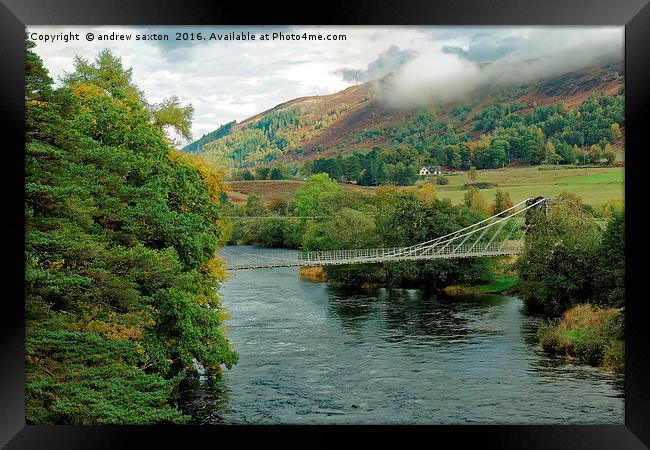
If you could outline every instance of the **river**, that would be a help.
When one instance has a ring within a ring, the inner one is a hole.
[[[236,271],[221,289],[223,304],[231,316],[227,323],[227,333],[240,355],[240,361],[214,385],[201,382],[185,389],[180,407],[193,417],[192,423],[203,424],[527,424],[624,424],[624,377],[544,353],[536,343],[535,331],[542,318],[526,311],[521,300],[512,296],[489,295],[448,298],[418,290],[349,290],[301,279],[296,268],[273,269]],[[228,247],[229,252],[262,253],[270,251],[249,247]]]

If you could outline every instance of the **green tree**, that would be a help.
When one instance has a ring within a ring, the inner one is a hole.
[[[155,105],[151,108],[153,116],[154,125],[162,129],[166,127],[170,127],[185,139],[190,140],[192,136],[191,133],[191,126],[194,109],[191,103],[185,106],[181,106],[179,98],[175,95],[163,100],[159,105]]]
[[[593,280],[593,273],[599,249],[600,239],[598,228],[593,222],[584,219],[575,213],[574,206],[561,203],[552,208],[551,213],[547,216],[537,211],[530,213],[528,217],[530,227],[526,236],[524,252],[517,263],[520,280],[520,288],[525,302],[551,315],[559,315],[567,309],[576,304],[592,301],[595,294]]]
[[[590,148],[588,156],[589,162],[592,164],[598,164],[602,158],[603,156],[603,151],[600,145],[598,144],[593,144]]]
[[[596,301],[601,304],[620,308],[625,306],[625,217],[624,210],[614,210],[608,222],[606,231],[603,234],[598,253],[596,268],[594,276],[595,280],[595,285]]]
[[[225,189],[219,175],[195,157],[172,150],[162,130],[152,122],[151,112],[138,89],[130,84],[130,69],[124,70],[109,53],[103,52],[98,59],[98,68],[78,61],[80,69],[67,78],[62,88],[47,87],[51,80],[31,44],[27,46],[26,71],[32,75],[26,94],[25,203],[26,418],[29,423],[94,424],[182,423],[189,419],[170,404],[178,382],[199,363],[209,375],[236,364],[238,357],[223,333],[224,314],[216,288],[225,277],[222,263],[214,254],[228,237],[226,228],[220,225],[220,199]]]
[[[66,73],[63,79],[64,86],[71,87],[83,85],[92,85],[102,90],[109,95],[117,99],[137,103],[149,116],[152,123],[161,130],[169,127],[173,129],[185,139],[191,139],[190,127],[194,110],[193,105],[181,106],[179,98],[175,96],[165,99],[159,105],[149,105],[144,98],[144,94],[133,82],[133,73],[132,68],[124,68],[120,57],[116,57],[110,50],[106,49],[101,51],[93,62],[77,55],[74,60],[74,72]]]
[[[334,202],[341,193],[341,187],[325,173],[321,173],[310,176],[306,181],[305,185],[298,189],[295,196],[296,208],[300,216],[318,216],[330,214],[333,210]]]
[[[610,143],[606,144],[603,150],[603,156],[606,161],[606,164],[610,165],[615,161],[616,155]]]
[[[51,86],[53,82],[47,70],[44,66],[41,58],[32,50],[36,45],[34,42],[29,40],[26,34],[25,41],[26,52],[25,67],[25,100],[40,100],[50,95],[52,91]]]

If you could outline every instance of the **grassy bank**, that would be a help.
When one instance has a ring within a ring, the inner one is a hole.
[[[509,291],[516,287],[519,280],[517,276],[511,275],[497,275],[491,283],[487,284],[470,286],[456,285],[449,286],[443,289],[444,292],[449,295],[468,294],[496,294]]]
[[[566,311],[560,318],[541,326],[538,332],[539,342],[546,351],[565,355],[614,372],[624,372],[624,338],[622,310],[617,308],[603,308],[587,304],[580,304]]]

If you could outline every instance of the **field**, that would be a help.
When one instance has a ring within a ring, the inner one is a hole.
[[[624,167],[590,168],[574,168],[559,166],[536,166],[534,167],[520,167],[478,171],[476,181],[495,184],[495,188],[481,189],[481,193],[491,204],[497,187],[509,193],[514,202],[518,202],[526,198],[540,196],[552,197],[566,191],[579,195],[585,203],[598,207],[609,200],[624,200]],[[229,199],[236,204],[245,203],[249,195],[258,195],[267,203],[276,198],[292,199],[296,191],[305,182],[294,180],[283,180],[281,181],[247,181],[229,182]],[[439,198],[448,198],[455,204],[462,202],[466,191],[463,185],[471,183],[466,172],[457,172],[456,174],[444,176],[449,180],[449,185],[436,185]],[[341,184],[344,189],[369,193],[373,193],[376,188],[359,186],[351,184]],[[418,186],[428,182],[435,183],[436,176],[416,181]]]
[[[564,191],[579,195],[585,203],[595,206],[603,204],[609,200],[624,200],[624,167],[594,168],[565,168],[561,166],[536,166],[478,171],[476,182],[494,183],[497,187],[487,189],[481,189],[481,193],[487,200],[492,201],[497,188],[508,192],[515,203],[529,197],[544,196],[553,197]],[[471,183],[465,171],[455,175],[448,175],[449,185],[436,186],[439,198],[449,198],[454,204],[462,202],[465,193],[464,184]],[[416,184],[420,185],[428,181],[435,183],[435,176],[430,179],[420,180]]]
[[[235,204],[241,204],[246,202],[249,195],[256,195],[262,198],[265,203],[268,203],[275,199],[292,199],[299,188],[304,185],[304,181],[292,180],[259,180],[255,181],[237,181],[227,182],[229,190],[228,195],[231,202]],[[345,189],[373,193],[375,188],[371,187],[358,186],[353,184],[340,184]]]

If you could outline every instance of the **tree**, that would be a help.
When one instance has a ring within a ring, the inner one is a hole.
[[[548,216],[538,211],[532,212],[529,216],[530,227],[526,235],[524,252],[517,263],[520,280],[520,289],[526,302],[550,315],[559,315],[575,304],[593,301],[594,293],[593,274],[599,247],[599,231],[595,224],[576,215],[573,206],[560,204],[553,208]]]
[[[624,210],[614,210],[608,222],[606,231],[603,234],[598,253],[596,268],[594,276],[595,282],[596,302],[605,305],[619,308],[625,306],[625,289],[624,285],[625,277],[625,217]]]
[[[175,96],[165,99],[159,105],[149,105],[146,101],[143,93],[133,82],[133,68],[124,69],[121,58],[117,57],[107,49],[101,51],[93,62],[78,56],[74,60],[74,72],[64,74],[63,81],[64,86],[71,87],[83,85],[91,85],[100,89],[110,96],[122,101],[134,102],[142,107],[148,114],[151,122],[157,127],[162,130],[169,127],[173,129],[185,139],[191,139],[190,127],[194,110],[193,105],[181,106],[179,98]]]
[[[514,205],[514,204],[510,197],[508,193],[499,189],[497,189],[495,193],[495,200],[492,211],[494,215],[502,212],[508,209]]]
[[[439,237],[467,226],[484,218],[484,214],[471,211],[463,206],[453,206],[449,201],[436,199],[430,202],[423,202],[414,191],[387,190],[377,194],[375,206],[377,211],[375,222],[383,247],[397,247],[413,245]],[[415,287],[420,286],[441,287],[458,282],[481,282],[489,279],[491,272],[490,266],[478,261],[433,260],[435,261],[401,262],[386,263],[383,267],[383,277],[380,281],[390,286]]]
[[[80,56],[76,56],[74,60],[74,71],[71,73],[66,73],[63,78],[64,85],[71,87],[78,84],[91,84],[98,87],[111,96],[121,100],[138,101],[145,104],[143,92],[136,87],[132,79],[133,72],[132,68],[125,69],[122,64],[121,58],[114,56],[110,50],[106,49],[99,53],[94,62],[92,62]]]
[[[617,123],[612,123],[611,127],[611,131],[613,136],[615,140],[618,140],[622,138],[622,135],[619,124]]]
[[[255,169],[256,174],[255,178],[259,180],[267,180],[269,177],[270,172],[270,168],[268,167],[260,166]]]
[[[477,171],[476,167],[472,166],[473,167],[470,167],[467,173],[468,177],[471,182],[476,182],[477,178]]]
[[[416,192],[417,196],[425,203],[430,204],[437,198],[437,192],[435,187],[430,183],[424,183]]]
[[[404,186],[413,185],[417,178],[417,174],[414,168],[409,166],[405,166],[401,163],[399,163],[396,168],[394,177],[394,181],[397,185]]]
[[[269,176],[271,180],[280,180],[285,179],[285,175],[282,169],[276,166],[276,167],[271,168],[271,170]]]
[[[53,82],[47,70],[44,66],[41,58],[32,50],[36,45],[34,42],[29,40],[26,34],[25,41],[26,52],[25,65],[25,100],[42,100],[52,92],[51,86]]]
[[[342,178],[346,181],[358,181],[361,176],[362,167],[360,159],[357,155],[353,155],[342,159],[341,165],[342,173]]]
[[[603,156],[606,161],[606,164],[610,165],[615,161],[616,155],[612,148],[611,144],[607,143],[604,148],[603,151]]]
[[[333,203],[341,193],[341,187],[325,173],[320,173],[310,176],[302,187],[298,189],[295,196],[296,208],[298,212],[301,216],[316,216],[327,215],[331,213],[333,209]]]
[[[468,188],[468,189],[464,196],[464,202],[467,207],[472,211],[480,213],[484,213],[488,210],[486,201],[480,192],[478,188],[472,186]]]
[[[331,220],[312,222],[307,228],[303,237],[302,246],[305,250],[356,249],[377,247],[379,243],[374,219],[369,215],[361,211],[345,207],[335,213]],[[326,266],[325,271],[328,278],[347,285],[359,285],[369,278],[378,281],[377,272],[381,269],[375,264],[355,264],[357,265]]]
[[[552,141],[548,140],[545,145],[544,149],[545,153],[545,158],[543,159],[547,162],[545,163],[550,163],[555,161],[558,155],[556,154],[556,150],[555,146]]]
[[[77,60],[78,70],[59,88],[48,87],[47,71],[27,44],[26,71],[30,76],[26,92],[25,200],[26,419],[30,423],[115,424],[184,423],[189,418],[170,405],[172,393],[180,381],[199,364],[211,375],[237,363],[238,357],[223,333],[224,316],[216,288],[226,277],[217,249],[228,239],[228,230],[221,222],[222,175],[199,158],[172,150],[162,130],[153,123],[151,112],[140,92],[130,84],[130,69],[125,71],[111,53],[101,52],[96,66]]]
[[[325,173],[329,175],[331,179],[337,180],[341,178],[343,173],[341,166],[339,162],[336,158],[320,158],[315,161],[312,169],[312,173]]]
[[[154,125],[162,129],[166,127],[170,127],[187,140],[192,139],[191,130],[192,117],[194,112],[194,108],[191,103],[185,106],[181,106],[179,98],[175,95],[165,99],[159,105],[154,105],[151,109],[153,116]]]
[[[602,157],[602,149],[599,144],[593,144],[590,148],[588,158],[590,163],[594,164],[598,164],[600,161]]]

